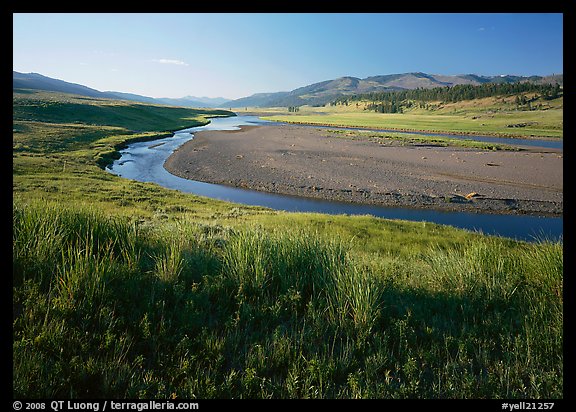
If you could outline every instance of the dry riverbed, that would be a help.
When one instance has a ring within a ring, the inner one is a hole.
[[[289,125],[245,126],[235,131],[205,131],[195,133],[194,139],[183,145],[166,160],[165,167],[172,174],[189,179],[284,194],[377,205],[503,213],[529,214],[555,216],[563,214],[563,154],[560,150],[535,148],[519,151],[489,151],[474,149],[425,145],[403,145],[392,139],[384,139],[377,142],[363,137],[348,137],[322,129]]]

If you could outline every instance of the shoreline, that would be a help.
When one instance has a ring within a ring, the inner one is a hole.
[[[503,214],[523,214],[540,216],[561,217],[563,213],[562,152],[532,150],[517,152],[495,152],[449,147],[400,146],[392,141],[382,144],[360,139],[343,139],[332,137],[321,130],[290,125],[242,126],[240,130],[196,132],[194,138],[177,149],[166,161],[163,167],[171,173],[187,179],[278,194],[342,202],[394,207]]]

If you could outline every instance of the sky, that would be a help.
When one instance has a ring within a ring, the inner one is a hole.
[[[13,13],[13,70],[25,73],[33,72],[103,91],[119,91],[153,97],[220,97],[234,99],[264,92],[288,91],[317,82],[348,76],[362,78],[379,75],[412,72],[452,75],[460,74],[497,75],[546,75],[563,73],[563,13],[97,13]]]

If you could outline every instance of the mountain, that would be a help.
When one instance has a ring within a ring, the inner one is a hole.
[[[478,85],[488,83],[504,83],[527,82],[559,84],[563,86],[563,74],[556,74],[549,76],[521,76],[509,75],[485,76],[473,74],[453,75],[441,75],[418,72],[372,76],[363,79],[347,76],[320,82],[298,88],[291,91],[286,91],[267,93],[260,93],[234,100],[229,100],[221,97],[215,98],[187,96],[180,98],[155,98],[129,93],[111,91],[103,92],[81,85],[47,77],[36,73],[20,73],[13,70],[13,88],[37,89],[69,93],[91,97],[128,100],[147,103],[189,107],[224,108],[253,107],[282,107],[308,105],[323,105],[334,100],[340,96],[344,95],[423,88],[448,87],[464,84]]]
[[[127,100],[153,104],[158,104],[155,98],[140,95],[129,93],[112,91],[108,91],[107,93],[113,95],[115,99]]]
[[[180,106],[191,107],[206,107],[211,108],[220,107],[224,107],[226,103],[230,101],[230,99],[221,98],[221,97],[216,98],[202,97],[188,96],[180,98],[161,98],[155,99],[164,104]]]
[[[266,107],[312,105],[323,105],[334,100],[339,96],[375,92],[380,92],[421,88],[448,87],[464,84],[478,85],[486,83],[511,83],[528,81],[539,83],[556,83],[563,84],[563,75],[541,76],[516,76],[512,75],[484,76],[474,74],[454,75],[438,75],[419,72],[383,75],[367,77],[363,79],[348,76],[316,83],[295,89],[289,92],[261,93],[228,102],[226,107]]]
[[[48,77],[37,73],[22,73],[13,71],[13,89],[35,89],[67,93],[90,97],[127,100],[153,104],[159,104],[189,107],[221,107],[230,100],[220,97],[216,98],[187,96],[180,98],[154,98],[130,93],[111,91],[102,92],[82,85]]]
[[[115,96],[110,94],[93,89],[89,87],[52,78],[36,73],[20,73],[13,70],[13,89],[36,89],[74,94],[83,96],[101,98],[115,98]]]
[[[221,97],[217,97],[215,98],[203,96],[204,97],[189,96],[185,96],[181,99],[188,99],[186,100],[196,101],[212,106],[226,106],[224,105],[232,99],[230,99]]]
[[[282,106],[285,98],[289,95],[289,92],[276,92],[272,93],[259,93],[246,97],[241,98],[227,102],[228,107],[242,107],[246,106],[257,107],[267,107]]]
[[[219,107],[223,107],[230,99],[221,98],[221,97],[216,98],[202,97],[187,96],[180,98],[154,98],[130,93],[111,91],[105,92],[114,95],[122,99],[154,104],[162,104],[175,106],[194,107],[206,107],[210,108]]]

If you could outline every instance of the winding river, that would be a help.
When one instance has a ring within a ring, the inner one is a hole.
[[[236,130],[242,125],[261,125],[278,123],[261,120],[256,116],[237,116],[225,118],[213,118],[208,125],[180,130],[174,136],[146,142],[137,142],[120,151],[121,157],[106,169],[110,172],[129,179],[144,182],[153,182],[165,187],[199,195],[242,204],[268,207],[273,209],[297,212],[313,212],[335,214],[371,215],[384,218],[417,221],[427,221],[494,235],[529,241],[541,239],[560,240],[563,235],[563,217],[544,217],[521,215],[504,215],[462,212],[449,212],[421,209],[398,208],[337,202],[261,192],[189,180],[170,174],[163,166],[166,159],[180,146],[192,138],[194,132],[206,130]],[[528,140],[531,145],[538,143],[534,139],[510,139],[516,144],[525,144],[523,140]],[[460,136],[465,139],[472,136]],[[474,135],[475,140],[482,140]],[[485,136],[490,139],[496,138]]]

